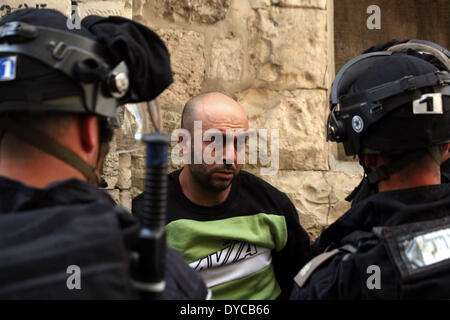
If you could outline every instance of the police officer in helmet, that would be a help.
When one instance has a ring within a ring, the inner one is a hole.
[[[126,299],[139,297],[131,270],[131,252],[135,251],[140,225],[127,211],[117,206],[109,196],[98,188],[103,160],[113,133],[117,108],[126,103],[154,100],[173,81],[168,51],[159,37],[145,26],[121,17],[87,16],[81,23],[81,29],[67,30],[67,17],[55,10],[39,9],[26,9],[13,12],[0,20],[0,299]],[[206,299],[207,290],[203,282],[175,252],[168,250],[164,298],[173,299]]]
[[[440,70],[450,72],[450,51],[433,42],[422,40],[411,40],[399,41],[394,39],[383,44],[374,46],[364,51],[363,53],[367,53],[379,51],[383,51],[402,52],[428,61]],[[346,200],[351,202],[352,205],[377,192],[376,186],[370,184],[366,176],[364,177],[359,185],[347,196]],[[446,153],[441,164],[441,182],[450,182],[450,153]]]
[[[291,297],[295,299],[385,299],[450,298],[450,184],[441,182],[440,165],[449,149],[450,135],[450,75],[425,59],[405,51],[375,51],[358,56],[347,63],[338,73],[332,87],[330,102],[330,113],[327,126],[327,139],[343,143],[347,155],[357,155],[371,186],[376,192],[356,204],[340,218],[326,229],[316,241],[315,247],[320,254],[308,263],[296,276],[296,284]]]

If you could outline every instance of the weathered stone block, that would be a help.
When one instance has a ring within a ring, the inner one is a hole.
[[[99,0],[82,0],[76,2],[79,8],[81,19],[88,15],[111,16],[121,16],[129,18],[133,17],[132,16],[132,2],[129,0],[103,1]]]
[[[253,9],[266,8],[270,6],[271,4],[271,0],[249,0],[250,7]]]
[[[138,131],[142,134],[151,133],[153,130],[152,124],[148,123],[148,127],[144,130],[147,132],[143,132],[139,127],[138,122],[138,115],[130,107],[132,105],[127,105],[124,109],[122,122],[120,128],[115,130],[116,150],[121,153],[126,152],[132,152],[138,150],[143,150],[146,146],[140,141],[135,139],[135,135]],[[149,123],[152,120],[147,119]],[[139,115],[141,117],[143,115]]]
[[[181,112],[182,106],[192,97],[199,94],[205,77],[204,36],[197,32],[178,29],[160,29],[156,31],[166,45],[171,55],[171,65],[174,76],[174,81],[171,86],[162,93],[158,98],[158,100],[163,109],[177,112]]]
[[[312,238],[316,238],[326,225],[326,219],[329,207],[328,195],[330,191],[330,187],[326,182],[321,172],[280,171],[275,176],[260,176],[265,180],[276,187],[281,191],[286,193],[296,207],[302,227],[306,229]]]
[[[208,77],[212,79],[219,79],[229,81],[240,81],[243,65],[243,57],[244,53],[242,48],[242,44],[240,38],[220,39],[215,39],[212,45],[211,62],[208,74]]]
[[[114,189],[116,186],[118,181],[119,175],[118,169],[119,167],[119,155],[115,152],[110,152],[110,153],[106,155],[104,164],[103,169],[103,177],[107,183],[108,184],[107,189]]]
[[[121,190],[119,196],[120,205],[126,209],[129,213],[131,213],[132,205],[132,195],[130,191],[128,190]]]
[[[179,111],[163,110],[162,114],[163,118],[163,127],[166,133],[170,135],[174,130],[181,127],[181,117],[183,105],[179,105]]]
[[[266,9],[257,9],[254,17],[249,19],[249,42],[248,53],[251,58],[251,63],[256,79],[254,86],[271,88],[279,90],[284,89],[291,90],[297,88],[326,88],[325,78],[328,59],[327,54],[327,18],[326,11],[313,9],[270,7]]]
[[[133,153],[131,157],[132,165],[132,187],[137,188],[141,190],[145,189],[145,173],[146,164],[145,160],[146,160],[144,151],[140,151],[142,152],[137,152]]]
[[[116,151],[117,145],[117,135],[115,135],[112,140],[109,144],[109,152],[106,156],[103,166],[103,172],[102,176],[108,184],[107,189],[114,189],[117,183],[118,177],[118,169],[119,157]]]
[[[336,172],[330,171],[325,174],[326,182],[331,186],[330,199],[331,205],[331,209],[329,213],[327,223],[330,224],[336,220],[345,212],[350,208],[350,203],[345,200],[345,199],[354,189],[360,182],[363,176],[362,174],[346,172]]]
[[[277,5],[283,7],[299,7],[316,8],[325,9],[326,7],[326,0],[273,0],[270,2],[274,5]]]
[[[177,22],[186,22],[191,23],[193,22],[203,24],[213,24],[224,19],[230,6],[231,0],[211,0],[207,1],[197,0],[167,0],[163,2],[155,1],[151,4],[159,15],[170,21]]]
[[[341,172],[325,172],[303,171],[281,171],[273,176],[260,176],[265,180],[287,194],[295,206],[298,212],[301,225],[307,230],[313,240],[318,237],[324,229],[350,208],[350,203],[346,202],[344,198],[348,195],[359,182],[361,177],[360,175],[353,175]],[[258,171],[252,171],[258,175]]]
[[[140,189],[135,187],[132,187],[130,190],[132,199],[133,199],[137,196],[141,194],[144,191]]]
[[[132,11],[133,19],[142,18],[144,14],[144,10],[147,6],[148,0],[132,0]]]
[[[300,90],[279,92],[270,90],[256,89],[250,89],[236,94],[238,101],[243,107],[247,114],[250,124],[250,128],[259,129],[273,129],[279,129],[279,170],[328,170],[328,148],[326,143],[325,134],[324,114],[327,103],[326,92],[322,90]]]
[[[59,11],[67,16],[69,16],[71,12],[71,0],[5,0],[0,3],[0,18],[9,13],[19,9],[31,8],[35,8],[44,9],[42,8],[51,9],[55,9]]]
[[[119,155],[118,181],[116,185],[119,189],[123,190],[126,189],[130,189],[132,185],[131,176],[132,176],[131,155],[130,153],[123,153]]]

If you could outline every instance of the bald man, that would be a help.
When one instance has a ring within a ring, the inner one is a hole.
[[[180,170],[173,172],[169,175],[169,190],[167,236],[168,245],[180,252],[192,268],[200,273],[216,299],[280,299],[287,298],[293,285],[293,278],[310,256],[310,248],[309,237],[300,225],[296,209],[286,195],[256,176],[242,170],[237,160],[238,136],[248,130],[248,121],[244,111],[238,103],[224,94],[214,92],[201,95],[189,100],[183,110],[181,126],[192,136],[191,143],[184,137],[179,138],[180,148],[190,161]],[[210,151],[215,161],[211,163],[202,158],[205,150],[211,143],[223,141],[223,149]],[[133,213],[140,216],[143,206],[143,198],[141,194],[133,202]],[[214,139],[194,139],[197,135],[206,136],[208,132],[214,133]]]

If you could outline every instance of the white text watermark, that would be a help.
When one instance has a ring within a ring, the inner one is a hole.
[[[202,121],[194,121],[193,136],[190,131],[183,129],[177,129],[172,132],[171,137],[171,142],[180,142],[172,149],[171,156],[172,162],[177,165],[182,164],[233,164],[246,164],[246,146],[248,143],[248,164],[257,165],[259,160],[259,165],[266,166],[260,168],[261,175],[271,175],[276,174],[279,168],[279,129],[253,129],[245,130],[228,129],[224,132],[217,129],[210,129],[203,131]],[[270,139],[270,151],[268,146]],[[179,155],[182,149],[182,156]]]

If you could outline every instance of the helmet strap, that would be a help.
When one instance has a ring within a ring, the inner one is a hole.
[[[439,167],[441,159],[443,150],[439,145],[435,145],[426,148],[414,151],[408,153],[396,160],[389,163],[389,164],[380,166],[375,171],[367,172],[367,176],[370,184],[375,184],[382,180],[386,180],[393,174],[402,170],[406,168],[421,158],[426,154],[430,155],[430,156]]]

